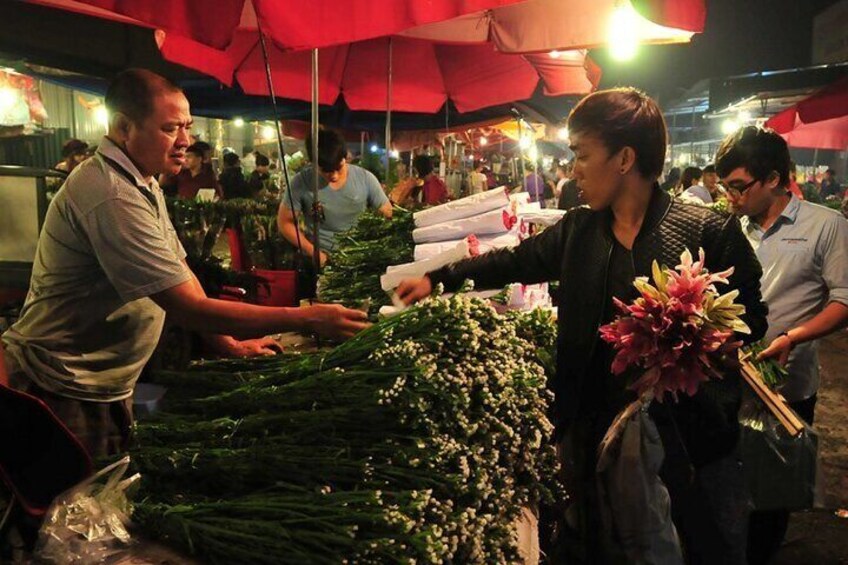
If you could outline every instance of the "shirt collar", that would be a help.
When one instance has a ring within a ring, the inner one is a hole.
[[[781,217],[786,218],[790,223],[795,223],[796,219],[801,206],[800,201],[793,193],[787,205],[781,213]]]
[[[135,179],[137,186],[145,189],[152,190],[154,186],[158,186],[154,177],[149,177],[146,179],[141,174],[126,152],[114,142],[105,135],[98,146],[97,152],[110,159],[119,165]]]

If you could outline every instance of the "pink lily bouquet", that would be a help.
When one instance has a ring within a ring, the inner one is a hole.
[[[612,344],[617,352],[612,365],[612,374],[619,375],[629,368],[638,367],[645,372],[632,386],[641,397],[647,396],[661,400],[667,391],[676,399],[679,392],[694,396],[700,384],[714,375],[721,377],[715,367],[721,358],[741,347],[741,342],[733,340],[734,332],[751,333],[741,318],[746,308],[734,302],[739,293],[737,289],[721,295],[716,288],[717,283],[727,284],[733,268],[712,275],[704,268],[705,256],[703,249],[699,249],[699,261],[694,261],[688,249],[682,253],[680,265],[673,269],[660,267],[655,260],[652,266],[653,286],[647,277],[637,277],[633,284],[641,295],[628,305],[615,298],[614,303],[620,314],[613,322],[600,328],[601,338]]]

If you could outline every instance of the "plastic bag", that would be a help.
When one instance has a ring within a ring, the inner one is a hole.
[[[106,467],[56,498],[47,513],[39,533],[39,539],[35,554],[36,561],[63,565],[72,563],[76,565],[102,563],[109,555],[123,550],[130,541],[130,536],[126,526],[129,522],[130,504],[126,490],[140,479],[139,473],[123,480],[131,459],[127,456]]]
[[[600,446],[597,467],[597,480],[603,526],[609,533],[614,532],[621,549],[631,563],[671,565],[684,563],[681,544],[671,517],[671,503],[668,491],[658,474],[666,454],[659,433],[648,411],[651,400],[646,397],[630,404],[619,414],[608,430]]]
[[[804,430],[797,436],[791,436],[760,400],[749,391],[745,394],[739,414],[740,430],[740,450],[744,465],[749,490],[756,510],[800,510],[820,506],[821,496],[817,486],[822,484],[817,478],[820,471],[818,463],[818,434],[809,426],[805,425]]]

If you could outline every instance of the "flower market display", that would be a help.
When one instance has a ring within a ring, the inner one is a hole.
[[[412,261],[413,243],[412,239],[413,213],[395,206],[392,219],[387,219],[373,211],[365,211],[351,230],[337,236],[337,247],[318,282],[318,298],[323,302],[334,302],[358,308],[367,300],[370,304],[368,313],[375,315],[379,308],[390,303],[389,296],[381,290],[380,278],[389,266]]]
[[[137,447],[130,455],[142,478],[133,518],[143,531],[210,563],[519,563],[515,524],[523,509],[561,497],[551,423],[546,416],[551,398],[546,386],[555,340],[555,326],[547,312],[497,314],[488,303],[459,293],[450,298],[432,298],[380,322],[333,350],[313,354],[208,363],[184,373],[162,373],[155,379],[169,388],[165,412],[137,426]]]

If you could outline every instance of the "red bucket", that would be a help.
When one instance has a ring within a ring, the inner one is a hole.
[[[274,270],[254,269],[253,273],[259,278],[257,293],[257,303],[261,305],[272,306],[284,306],[288,307],[297,305],[297,272],[292,270]]]
[[[227,235],[229,245],[231,260],[230,268],[236,271],[248,271],[251,266],[251,262],[244,245],[241,235],[241,228],[228,228],[225,230]]]

